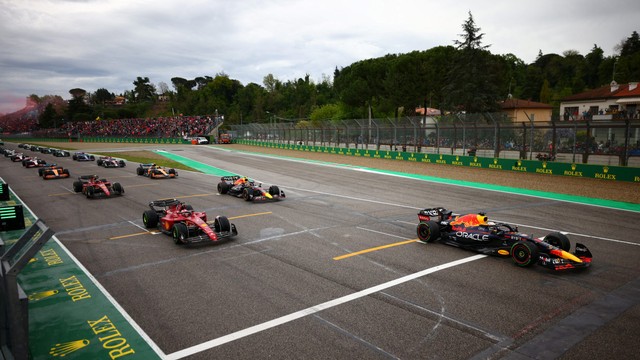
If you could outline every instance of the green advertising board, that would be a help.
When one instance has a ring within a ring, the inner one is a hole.
[[[397,151],[361,149],[324,146],[316,146],[293,144],[280,144],[250,140],[237,140],[238,143],[256,146],[298,151],[311,152],[369,158],[406,161],[418,163],[435,164],[517,172],[564,176],[583,178],[598,179],[606,181],[623,181],[640,183],[640,168],[606,165],[602,165],[575,163],[563,163],[547,161],[498,158],[489,158],[473,156],[439,154],[429,153],[417,153]]]

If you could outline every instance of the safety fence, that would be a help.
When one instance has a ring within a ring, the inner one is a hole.
[[[502,113],[488,114],[459,114],[443,116],[409,117],[394,119],[361,119],[330,121],[311,121],[276,118],[264,123],[254,123],[230,126],[237,139],[273,142],[279,144],[300,144],[314,146],[328,146],[422,153],[469,155],[480,153],[487,157],[498,158],[536,159],[574,163],[594,163],[606,165],[640,166],[640,119],[621,119],[606,121],[534,121],[514,123]]]
[[[520,172],[574,177],[599,179],[611,181],[619,181],[640,182],[640,168],[617,166],[584,164],[576,163],[565,163],[546,161],[519,159],[496,158],[461,155],[453,155],[404,151],[349,148],[329,146],[317,146],[294,143],[294,144],[279,143],[271,141],[243,140],[237,140],[236,143],[262,147],[317,153],[333,154],[365,158],[407,161],[416,163],[450,165],[456,166]]]

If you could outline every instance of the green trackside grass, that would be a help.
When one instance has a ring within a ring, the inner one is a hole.
[[[178,162],[168,159],[167,158],[148,151],[132,151],[130,152],[105,152],[91,153],[94,154],[104,156],[110,156],[116,158],[123,159],[128,162],[145,163],[154,163],[159,166],[197,172],[201,172]]]

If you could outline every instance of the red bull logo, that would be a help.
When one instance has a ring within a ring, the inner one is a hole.
[[[486,225],[488,220],[487,216],[480,214],[469,214],[467,215],[455,217],[457,218],[449,224],[454,226],[459,225],[466,227],[475,226]]]

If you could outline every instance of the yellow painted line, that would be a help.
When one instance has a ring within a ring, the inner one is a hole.
[[[159,232],[148,231],[146,232],[142,232],[124,235],[112,237],[108,239],[111,240],[115,240],[123,238],[131,237],[136,236],[148,234],[152,234],[153,235],[161,233]]]
[[[382,246],[367,249],[339,256],[333,258],[333,260],[340,260],[351,257],[361,255],[367,253],[376,251],[384,249],[416,242],[419,239],[411,239],[413,240],[409,240],[390,244]]]
[[[261,212],[263,213],[259,213],[243,215],[232,217],[228,218],[231,220],[234,219],[238,219],[248,217],[259,216],[272,214],[272,212]]]
[[[60,193],[50,194],[47,196],[59,196],[74,195],[74,193],[66,192],[68,193]]]

